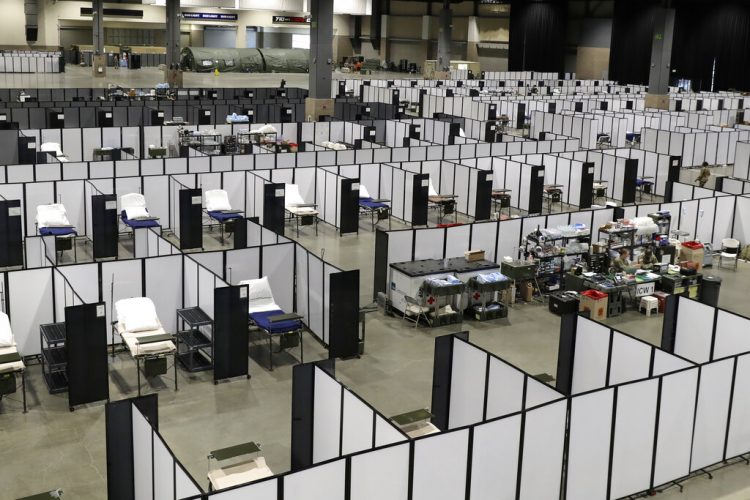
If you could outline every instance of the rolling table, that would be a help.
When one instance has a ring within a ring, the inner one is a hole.
[[[551,213],[552,204],[559,202],[561,207],[561,212],[563,207],[562,196],[562,189],[565,185],[557,184],[550,184],[548,185],[544,185],[543,190],[544,197],[547,202],[547,209],[548,213]]]
[[[511,197],[512,189],[493,189],[491,195],[494,209],[497,209],[499,204],[498,213],[502,213],[502,208],[508,208],[508,216],[512,215],[511,214]]]

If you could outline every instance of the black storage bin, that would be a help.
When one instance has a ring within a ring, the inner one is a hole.
[[[159,375],[166,374],[167,370],[167,361],[165,357],[149,359],[144,360],[144,372],[146,377],[149,378]]]
[[[7,373],[0,375],[0,395],[5,395],[12,394],[16,392],[16,380],[15,373]]]
[[[711,275],[707,275],[702,278],[701,286],[700,301],[705,304],[714,307],[718,307],[720,289],[722,281],[722,278]]]
[[[561,293],[552,293],[549,298],[549,311],[555,314],[561,315],[569,313],[575,313],[578,311],[579,303],[578,297],[571,294]]]

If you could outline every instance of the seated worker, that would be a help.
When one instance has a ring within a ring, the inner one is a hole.
[[[660,263],[658,259],[654,253],[653,248],[649,246],[644,249],[643,253],[639,256],[638,261],[639,267],[644,270],[651,270]]]
[[[618,253],[619,253],[618,257],[612,261],[612,267],[616,273],[626,272],[626,268],[632,267],[629,258],[629,250],[626,248],[621,248]]]

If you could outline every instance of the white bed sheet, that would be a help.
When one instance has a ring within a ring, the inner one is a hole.
[[[149,336],[165,334],[168,333],[161,327],[155,330],[139,332],[129,332],[123,329],[121,323],[117,323],[117,329],[118,333],[125,343],[128,349],[133,357],[144,355],[167,354],[174,352],[177,349],[173,341],[165,341],[153,342],[145,344],[139,342]]]
[[[25,364],[21,361],[15,361],[13,362],[0,364],[0,373],[5,373],[21,371],[25,370]],[[17,346],[14,344],[13,346],[3,347],[0,348],[0,355],[4,355],[8,354],[17,353]]]

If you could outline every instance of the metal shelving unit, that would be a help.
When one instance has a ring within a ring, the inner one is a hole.
[[[213,368],[213,321],[199,306],[177,310],[177,325],[184,328],[179,328],[176,335],[177,345],[177,359],[189,373],[207,370]],[[211,339],[204,333],[203,328],[209,328],[211,332]]]
[[[590,232],[570,236],[546,237],[543,239],[532,233],[526,237],[526,250],[539,264],[537,271],[537,280],[548,286],[547,280],[553,277],[557,278],[558,285],[562,283],[563,277],[567,270],[565,267],[565,258],[581,257],[582,261],[586,259],[589,254],[590,249],[586,251],[572,252],[563,251],[571,240],[577,240],[582,243],[590,241]],[[537,247],[541,247],[543,251],[538,253]],[[533,245],[533,248],[528,248]]]
[[[51,394],[61,393],[67,391],[68,387],[67,368],[67,354],[65,345],[66,337],[65,322],[40,325],[41,364],[43,377]]]

